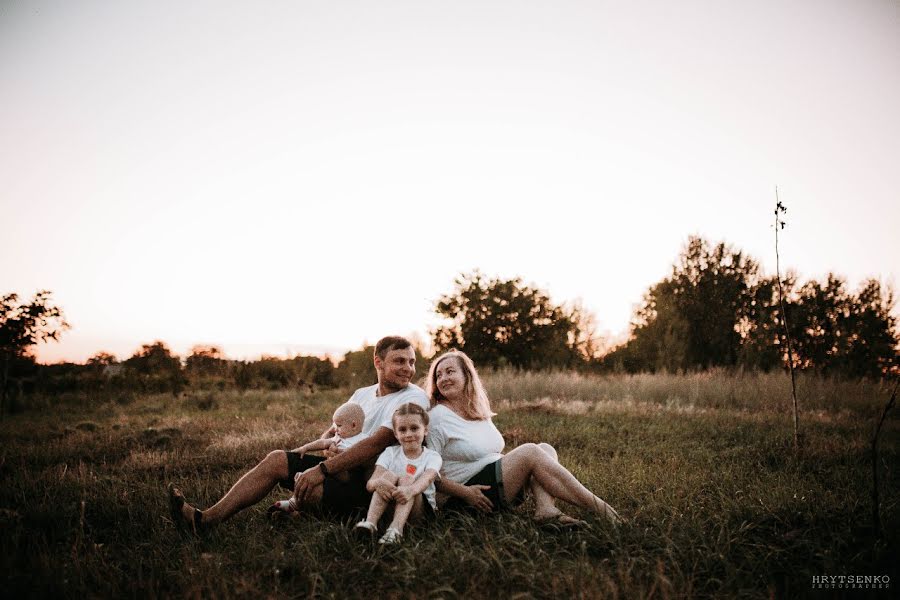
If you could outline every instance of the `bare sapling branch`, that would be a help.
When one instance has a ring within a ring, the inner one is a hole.
[[[895,384],[889,399],[882,411],[880,418],[877,423],[872,440],[872,458],[873,480],[873,526],[874,534],[876,539],[880,538],[881,534],[880,504],[879,489],[878,448],[879,438],[882,426],[890,410],[894,407],[898,388],[900,381]]]
[[[779,236],[779,230],[784,228],[786,222],[780,217],[788,210],[780,201],[776,185],[775,191],[776,195],[775,222],[776,275],[781,313],[781,318],[784,328],[787,347],[787,356],[791,382],[792,407],[793,411],[793,440],[795,451],[799,451],[800,445],[798,407],[794,363],[793,344],[788,321],[781,276],[780,275]]]

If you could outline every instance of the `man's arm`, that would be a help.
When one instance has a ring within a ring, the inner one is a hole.
[[[385,427],[380,427],[375,433],[336,456],[326,459],[323,463],[330,474],[338,473],[352,468],[370,463],[387,447],[393,443],[395,439],[392,431]],[[295,495],[299,501],[303,502],[309,490],[321,485],[325,477],[319,465],[311,468],[298,475],[295,486]]]

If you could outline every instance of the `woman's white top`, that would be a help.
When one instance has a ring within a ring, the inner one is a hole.
[[[442,477],[458,483],[464,483],[486,466],[500,459],[506,442],[490,418],[474,421],[465,419],[439,403],[429,413],[430,419],[428,441],[428,447],[440,454],[443,461]]]
[[[379,456],[376,462],[376,466],[381,466],[399,476],[410,475],[416,480],[427,470],[433,470],[437,473],[439,479],[442,460],[438,453],[428,448],[422,448],[422,452],[419,457],[412,459],[408,458],[400,445],[394,445],[386,448]],[[433,481],[423,493],[433,509],[437,509],[435,498],[435,486]]]

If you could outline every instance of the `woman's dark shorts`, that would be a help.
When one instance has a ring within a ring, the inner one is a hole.
[[[489,485],[490,489],[481,492],[489,499],[493,506],[492,512],[505,511],[511,510],[518,506],[524,500],[524,487],[516,496],[511,503],[506,501],[506,497],[502,475],[501,460],[487,465],[475,475],[466,481],[464,485]],[[460,498],[450,497],[444,505],[442,510],[462,512],[478,511]]]
[[[366,490],[367,476],[366,467],[359,467],[347,471],[349,478],[346,482],[331,476],[326,477],[323,484],[323,493],[321,505],[323,511],[339,517],[347,517],[366,512],[371,501],[371,493]],[[280,486],[292,492],[295,487],[294,479],[295,475],[315,466],[324,461],[324,457],[309,455],[302,456],[298,453],[286,451],[289,473],[287,478],[279,481]]]

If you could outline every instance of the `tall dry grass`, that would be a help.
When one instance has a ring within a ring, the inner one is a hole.
[[[577,401],[590,404],[629,405],[647,403],[678,409],[707,409],[787,413],[791,411],[791,386],[789,376],[779,372],[768,373],[716,369],[708,371],[682,374],[660,373],[594,375],[571,372],[518,372],[511,370],[486,371],[482,375],[490,397],[514,407],[519,403],[543,400],[562,402]],[[800,410],[838,414],[843,412],[867,417],[890,394],[890,386],[884,381],[831,379],[809,374],[799,374],[798,379]]]

